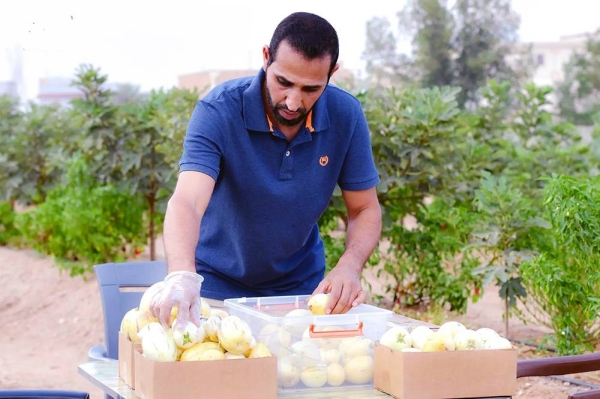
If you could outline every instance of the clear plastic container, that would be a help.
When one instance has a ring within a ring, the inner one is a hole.
[[[249,324],[257,341],[265,344],[274,355],[278,357],[278,387],[281,392],[312,390],[340,389],[346,387],[373,387],[373,353],[375,341],[379,339],[387,329],[387,323],[393,315],[392,311],[365,304],[359,305],[345,314],[326,315],[314,316],[307,309],[307,302],[311,295],[302,296],[285,296],[238,298],[225,300],[225,304],[231,315],[236,315]]]

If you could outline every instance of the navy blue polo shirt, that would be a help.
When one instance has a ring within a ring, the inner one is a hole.
[[[217,183],[201,223],[199,240],[196,250],[196,270],[204,277],[202,297],[222,299],[239,297],[310,294],[324,277],[325,265],[324,247],[319,232],[317,222],[327,207],[337,185],[344,190],[363,190],[377,186],[379,179],[372,155],[368,126],[359,101],[350,94],[330,84],[315,104],[304,126],[291,142],[269,122],[262,98],[261,86],[266,74],[261,68],[257,76],[232,80],[216,87],[197,103],[188,125],[179,171],[197,171],[210,175]]]

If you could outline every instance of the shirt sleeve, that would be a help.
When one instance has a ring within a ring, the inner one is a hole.
[[[223,152],[222,149],[224,144],[222,134],[224,124],[221,116],[214,107],[200,100],[196,105],[189,121],[183,145],[183,153],[179,162],[180,172],[187,171],[195,171],[204,173],[216,180],[219,174],[221,161]]]
[[[367,122],[360,106],[357,112],[358,117],[348,150],[344,162],[340,176],[338,180],[338,184],[342,190],[356,191],[368,189],[377,186],[380,180],[374,160],[370,138],[370,134]]]

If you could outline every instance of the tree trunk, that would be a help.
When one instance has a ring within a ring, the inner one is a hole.
[[[150,260],[156,260],[155,241],[155,226],[154,222],[155,214],[155,203],[154,199],[149,199],[149,218],[150,216],[149,224],[149,228],[150,250]]]

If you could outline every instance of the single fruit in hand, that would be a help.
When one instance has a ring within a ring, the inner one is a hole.
[[[329,295],[324,293],[320,293],[314,295],[309,299],[307,304],[308,306],[308,310],[314,315],[326,315],[326,308],[329,301]]]

